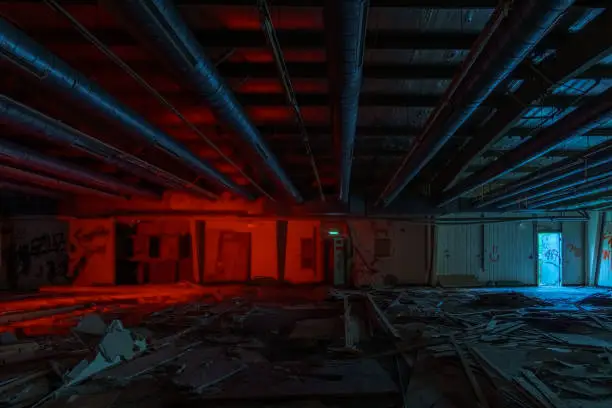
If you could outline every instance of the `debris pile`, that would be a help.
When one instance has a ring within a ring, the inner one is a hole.
[[[76,315],[67,333],[38,335],[16,329],[10,316],[24,311],[16,309],[1,315],[8,323],[0,334],[0,405],[15,407],[82,407],[185,406],[195,404],[217,404],[274,406],[307,405],[319,408],[344,406],[393,407],[502,407],[539,408],[608,407],[612,402],[612,334],[609,310],[595,297],[578,302],[555,302],[524,291],[396,288],[368,291],[331,289],[325,299],[308,299],[302,295],[291,298],[289,289],[284,289],[281,299],[270,289],[243,292],[241,296],[204,293],[173,303],[148,301],[144,304],[122,298],[122,303],[106,304],[104,308],[86,305],[95,312]],[[20,318],[18,329],[29,321]],[[30,320],[39,323],[40,313]]]

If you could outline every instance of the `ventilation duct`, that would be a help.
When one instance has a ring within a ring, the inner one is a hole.
[[[302,202],[301,196],[256,128],[251,122],[229,88],[218,73],[214,65],[206,56],[201,46],[172,3],[167,0],[106,0],[106,4],[125,21],[127,27],[133,30],[134,35],[159,54],[166,64],[180,75],[181,79],[187,82],[208,104],[216,116],[233,128],[239,138],[264,164],[266,169],[276,183],[280,187],[296,202]]]
[[[5,58],[23,70],[29,73],[47,87],[70,98],[74,103],[87,108],[124,130],[141,142],[161,150],[172,156],[195,171],[200,175],[237,194],[247,198],[252,198],[250,194],[245,191],[222,174],[199,158],[185,147],[157,128],[149,123],[140,115],[128,107],[122,104],[82,74],[74,69],[42,46],[31,39],[4,19],[0,18],[0,57]]]
[[[136,176],[170,189],[183,190],[208,198],[214,199],[218,197],[210,192],[179,178],[172,174],[134,156],[120,150],[49,117],[44,114],[0,94],[0,121],[21,129],[26,132],[35,134],[55,144],[80,150],[108,164],[114,165]]]
[[[135,196],[159,199],[160,196],[148,190],[126,184],[107,176],[97,174],[91,171],[70,164],[64,163],[59,160],[45,156],[39,153],[5,141],[0,141],[0,162],[13,166],[22,168],[26,168],[30,171],[40,172],[50,174],[65,180],[69,180],[79,184],[110,192],[114,194],[129,197]]]
[[[115,194],[75,184],[47,176],[35,173],[9,166],[0,165],[0,177],[5,180],[16,181],[32,184],[49,189],[62,191],[79,195],[90,195],[99,196],[105,198],[125,198],[125,197]]]
[[[361,88],[366,28],[369,4],[369,0],[338,0],[326,2],[324,11],[325,27],[327,34],[327,56],[329,63],[329,74],[332,99],[332,118],[334,141],[339,168],[339,200],[344,202],[348,201],[358,113],[359,97]]]

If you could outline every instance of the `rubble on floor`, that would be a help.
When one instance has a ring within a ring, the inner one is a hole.
[[[612,398],[612,303],[602,294],[555,300],[530,290],[401,288],[372,290],[330,290],[324,297],[309,298],[300,290],[267,288],[226,293],[187,287],[185,296],[157,294],[144,301],[136,294],[114,298],[106,292],[103,305],[91,303],[87,295],[79,294],[86,303],[69,305],[61,299],[61,308],[72,307],[72,315],[60,312],[61,322],[72,325],[67,330],[42,332],[41,326],[48,325],[49,311],[59,308],[49,300],[48,309],[28,310],[28,298],[10,300],[12,307],[0,315],[5,323],[0,330],[0,406],[21,407],[106,407],[215,405],[314,408],[349,406],[430,408],[471,407],[567,408],[611,406]]]

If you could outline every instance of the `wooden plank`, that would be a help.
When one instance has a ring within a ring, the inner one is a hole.
[[[524,377],[535,387],[539,390],[550,403],[556,408],[564,408],[565,404],[561,401],[559,397],[531,371],[524,369],[520,371]]]
[[[389,321],[385,314],[376,303],[371,294],[367,293],[367,297],[371,305],[377,316],[380,323],[382,323],[383,329],[389,334],[397,339],[401,339],[401,336],[399,332]]]
[[[457,344],[453,336],[451,336],[450,340],[456,351],[462,365],[465,373],[479,402],[481,408],[488,408],[489,406],[486,398],[480,386],[473,373],[470,365],[465,356],[463,352]]]

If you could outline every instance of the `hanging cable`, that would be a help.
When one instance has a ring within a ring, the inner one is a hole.
[[[202,139],[218,154],[228,163],[236,169],[244,177],[262,194],[272,201],[277,201],[238,166],[233,160],[223,153],[219,147],[206,136],[192,123],[173,105],[167,100],[152,86],[145,80],[95,36],[66,10],[54,0],[43,0],[49,7],[62,15],[72,23],[79,32],[105,55],[122,69],[151,94],[164,106],[173,112],[185,125]]]
[[[310,162],[318,188],[321,201],[325,201],[325,198],[315,157],[311,147],[308,135],[301,111],[297,102],[296,96],[277,36],[266,0],[258,0],[257,3],[260,15],[262,28],[266,35],[269,44],[272,49],[275,61],[285,93],[288,102],[291,106],[295,114],[296,120],[300,129],[301,137],[302,141]]]

